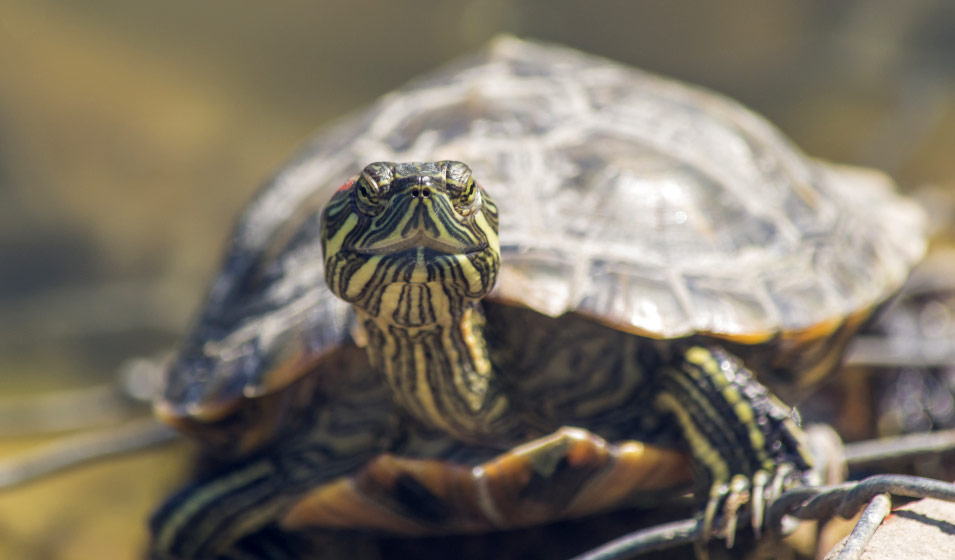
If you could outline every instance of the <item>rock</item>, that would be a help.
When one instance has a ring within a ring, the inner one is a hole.
[[[955,556],[955,503],[931,499],[923,499],[896,509],[887,517],[876,531],[862,555],[861,560],[952,560]],[[826,556],[826,560],[837,560],[845,539]]]

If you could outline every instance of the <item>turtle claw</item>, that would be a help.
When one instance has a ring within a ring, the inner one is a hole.
[[[721,530],[722,536],[725,539],[727,548],[732,548],[735,541],[735,537],[740,509],[745,504],[750,502],[750,490],[751,486],[750,481],[745,475],[736,475],[732,480],[730,484],[730,490],[723,504],[723,516],[724,524]]]
[[[720,482],[712,485],[710,489],[709,499],[704,510],[702,522],[702,533],[707,540],[714,532],[714,526],[717,516],[717,512],[720,506],[729,492],[729,488],[727,484]]]
[[[789,463],[779,464],[772,472],[760,469],[751,476],[737,473],[729,482],[716,482],[711,487],[708,500],[703,512],[702,525],[703,544],[711,537],[723,539],[727,549],[734,546],[740,519],[744,512],[748,512],[753,533],[757,537],[761,536],[767,503],[771,502],[792,485],[795,466]]]
[[[765,513],[766,498],[765,497],[766,488],[769,481],[769,473],[764,470],[759,470],[753,477],[752,499],[751,506],[751,525],[755,536],[760,537]]]
[[[786,490],[795,469],[794,465],[790,463],[782,463],[775,470],[772,482],[770,486],[771,490],[768,497],[770,501],[781,495],[784,490]]]

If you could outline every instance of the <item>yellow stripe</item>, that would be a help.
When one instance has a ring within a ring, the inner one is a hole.
[[[734,412],[737,420],[746,427],[751,447],[757,454],[758,461],[765,466],[772,466],[772,461],[767,453],[765,437],[755,422],[755,412],[749,402],[742,397],[727,375],[711,352],[701,347],[692,347],[686,353],[687,361],[699,366],[709,375],[709,379],[720,388],[721,393]]]
[[[349,278],[343,295],[347,298],[354,299],[358,298],[378,269],[379,262],[382,258],[375,256],[367,259]]]
[[[719,362],[714,358],[712,353],[704,348],[697,346],[693,346],[686,353],[686,359],[690,362],[698,366],[709,375],[709,378],[721,389],[728,385],[729,381],[721,370]]]
[[[681,408],[685,421],[691,423],[691,429],[706,441],[707,447],[712,449],[715,454],[719,455],[719,461],[728,473],[729,469],[726,454],[733,451],[734,439],[731,432],[732,428],[726,425],[726,420],[717,408],[713,406],[705,388],[708,387],[706,379],[700,377],[703,372],[689,363],[688,367],[682,368],[677,374],[675,381],[682,386],[682,392],[690,402],[684,405],[678,399],[674,400]],[[730,440],[726,443],[727,447],[722,453],[716,448],[720,443],[705,434],[701,428],[704,424],[713,426],[717,429],[730,433]],[[702,415],[702,420],[694,420],[692,411]],[[692,405],[693,411],[687,408]]]
[[[358,222],[358,216],[355,214],[349,214],[341,228],[337,231],[335,236],[326,240],[325,243],[325,254],[330,255],[338,253],[340,250],[345,237],[355,228]]]
[[[264,461],[257,461],[244,468],[199,487],[189,495],[187,499],[174,512],[163,521],[155,542],[158,550],[170,550],[175,543],[176,537],[183,533],[185,528],[192,524],[210,504],[214,504],[221,501],[227,496],[236,494],[238,490],[248,485],[254,481],[272,474],[272,466]]]
[[[424,346],[419,344],[415,344],[413,350],[415,357],[415,362],[417,386],[418,403],[426,416],[436,422],[437,424],[447,426],[442,415],[438,411],[435,401],[432,388],[430,386],[428,378],[428,369],[429,361],[425,358]]]
[[[694,457],[705,465],[713,478],[713,485],[729,481],[729,469],[721,454],[711,445],[709,441],[698,429],[689,414],[674,396],[668,393],[661,393],[657,398],[657,402],[664,410],[668,410],[675,415],[683,430],[686,439],[693,453]]]

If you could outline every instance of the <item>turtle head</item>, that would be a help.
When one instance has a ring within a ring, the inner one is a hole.
[[[324,210],[321,239],[324,258],[326,282],[333,293],[375,318],[409,326],[422,325],[460,315],[470,302],[483,298],[492,289],[500,264],[497,209],[489,195],[476,184],[467,165],[452,160],[430,163],[371,163],[362,173],[339,188]]]

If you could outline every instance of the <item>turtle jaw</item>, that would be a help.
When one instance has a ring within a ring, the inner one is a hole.
[[[487,249],[460,254],[437,253],[423,246],[416,246],[393,253],[376,254],[342,251],[326,261],[326,282],[333,293],[375,319],[404,326],[422,326],[426,324],[453,322],[474,302],[484,297],[493,286],[499,261],[496,253]],[[409,319],[405,309],[428,307],[431,312],[417,319]]]
[[[445,239],[432,236],[425,228],[418,228],[409,235],[395,241],[389,241],[382,244],[368,246],[363,248],[353,247],[349,249],[353,252],[368,255],[386,255],[391,254],[396,255],[400,253],[419,248],[429,249],[439,254],[450,255],[465,255],[478,253],[489,248],[486,242],[475,245],[462,244],[456,240],[445,241]]]

